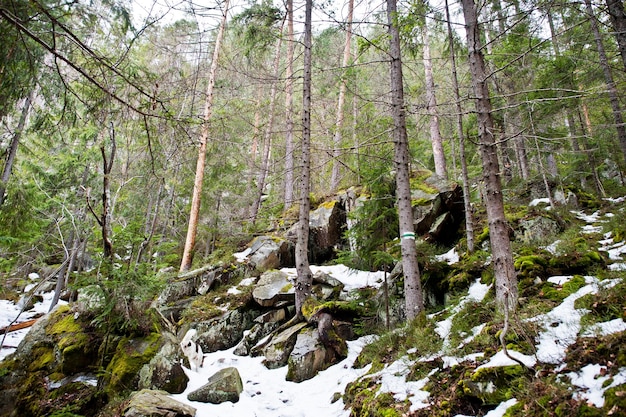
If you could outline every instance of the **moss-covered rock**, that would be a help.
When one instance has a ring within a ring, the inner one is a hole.
[[[115,354],[106,369],[106,390],[111,393],[128,391],[136,389],[138,380],[138,374],[143,365],[149,362],[157,352],[160,346],[160,335],[157,333],[153,333],[145,337],[132,338],[128,337],[123,337],[117,345]]]
[[[521,386],[523,387],[527,382],[525,376],[526,370],[519,365],[510,365],[512,366],[490,367],[479,368],[468,378],[463,379],[459,384],[463,391],[464,396],[473,397],[478,398],[483,404],[490,405],[496,405],[502,402],[513,398],[516,391]]]

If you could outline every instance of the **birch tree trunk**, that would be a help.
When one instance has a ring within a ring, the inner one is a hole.
[[[447,171],[445,155],[440,130],[439,118],[437,106],[437,102],[435,92],[435,84],[433,76],[432,63],[430,51],[429,36],[427,23],[425,20],[422,32],[423,38],[423,60],[425,73],[426,103],[430,119],[430,134],[434,160],[435,168],[435,173],[439,176],[447,179],[448,174]]]
[[[336,112],[335,130],[333,140],[333,161],[331,179],[331,192],[336,191],[339,185],[340,177],[340,167],[339,158],[341,153],[340,150],[342,138],[342,132],[344,117],[344,106],[347,87],[347,82],[345,70],[349,64],[351,53],[352,24],[354,4],[354,0],[348,0],[348,11],[345,46],[344,44],[341,80]]]
[[[603,71],[610,101],[617,132],[617,136],[624,160],[626,161],[626,128],[623,121],[622,112],[616,85],[613,78],[596,19],[592,6],[591,0],[585,0],[586,10],[589,17],[592,31],[595,39],[601,66]]]
[[[496,300],[500,309],[511,311],[516,309],[518,297],[517,279],[514,267],[509,235],[509,229],[505,216],[496,143],[493,134],[494,127],[493,123],[491,102],[489,96],[484,58],[482,52],[476,7],[473,0],[462,0],[462,5],[465,21],[469,59],[469,64],[474,92],[478,125],[479,147],[482,160],[483,178],[485,189],[485,198],[494,271],[496,282]]]
[[[207,87],[203,121],[197,159],[196,169],[188,227],[184,249],[180,267],[180,272],[185,272],[191,267],[193,251],[196,239],[203,181],[206,157],[206,153],[210,121],[212,113],[213,91],[215,83],[220,48],[223,38],[229,5],[229,0],[225,0],[223,8],[223,14],[216,39],[209,74],[208,84]]]
[[[286,124],[285,153],[284,195],[284,209],[286,210],[290,208],[294,200],[294,169],[293,134],[294,129],[293,116],[293,71],[294,49],[294,36],[293,13],[293,0],[286,0],[287,18],[287,44],[286,71],[285,75],[286,79],[285,92]]]
[[[465,136],[463,130],[463,112],[461,104],[458,81],[453,33],[452,32],[448,0],[445,0],[445,8],[446,16],[450,58],[451,62],[453,90],[457,115],[456,121],[457,133],[459,140],[459,147],[462,175],[462,185],[463,189],[466,231],[467,249],[470,254],[474,251],[474,238],[473,215],[470,197],[469,176],[468,171],[467,160],[465,152]]]
[[[389,53],[391,62],[390,69],[391,98],[392,114],[394,122],[393,136],[394,140],[394,165],[396,172],[396,194],[399,217],[399,228],[401,236],[401,243],[402,263],[404,279],[405,306],[407,320],[411,321],[424,309],[424,305],[416,250],[409,176],[409,154],[403,86],[403,81],[399,31],[397,25],[397,7],[396,0],[387,0],[387,15],[390,38],[390,46]]]
[[[301,173],[299,219],[295,255],[297,275],[295,289],[295,299],[296,315],[302,318],[302,306],[305,300],[311,295],[312,277],[308,257],[308,251],[310,204],[309,196],[310,190],[310,149],[311,127],[311,58],[312,36],[312,0],[306,0],[305,19],[304,50],[303,89],[303,112],[302,121],[303,129],[301,151]]]

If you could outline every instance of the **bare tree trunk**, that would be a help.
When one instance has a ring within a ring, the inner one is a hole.
[[[500,309],[511,311],[516,309],[518,298],[517,278],[514,267],[509,235],[510,229],[505,217],[496,144],[493,135],[493,127],[492,110],[487,83],[485,65],[480,37],[476,7],[473,0],[462,0],[462,4],[466,27],[469,56],[469,63],[475,97],[476,109],[478,119],[479,147],[482,159],[483,175],[485,190],[485,199],[489,228],[494,270],[496,282],[496,299]]]
[[[304,50],[303,91],[303,114],[302,118],[303,130],[301,153],[302,157],[299,217],[299,221],[295,254],[297,275],[295,289],[296,316],[302,317],[302,306],[305,300],[311,295],[312,277],[308,257],[308,251],[310,204],[309,196],[310,190],[310,149],[311,127],[311,57],[312,35],[312,0],[306,0],[305,19]]]
[[[347,81],[345,71],[349,63],[351,55],[352,24],[354,4],[354,0],[348,0],[348,12],[346,33],[346,37],[343,54],[342,69],[340,88],[336,111],[336,115],[335,130],[333,140],[333,161],[331,179],[331,192],[336,191],[339,185],[340,177],[340,165],[339,161],[342,136],[342,131],[344,119],[344,105],[347,87]]]
[[[393,132],[395,153],[394,162],[396,173],[396,194],[399,216],[399,226],[401,237],[401,247],[404,282],[405,304],[407,320],[412,321],[424,308],[424,304],[418,263],[417,259],[409,177],[410,177],[409,167],[410,157],[408,143],[403,86],[403,79],[399,32],[397,24],[397,7],[396,0],[387,0],[387,14],[390,43],[389,53],[391,62],[390,67],[391,101],[394,124]]]
[[[623,0],[606,0],[608,11],[610,16],[618,46],[622,59],[625,71],[626,71],[626,14],[624,10],[624,5]]]
[[[473,215],[470,196],[469,178],[468,171],[467,160],[465,150],[465,136],[463,130],[463,112],[461,104],[458,81],[453,33],[452,32],[450,15],[449,11],[448,0],[445,0],[445,6],[450,56],[451,62],[453,90],[455,99],[455,103],[457,115],[456,125],[457,129],[457,134],[459,138],[459,147],[462,175],[462,183],[464,199],[466,230],[467,249],[470,254],[474,251],[474,238]]]
[[[294,0],[286,0],[287,16],[287,57],[285,96],[286,121],[285,158],[284,191],[284,209],[287,210],[293,204],[294,196],[293,192],[294,188],[294,163],[293,140],[294,125],[293,120],[293,72],[294,50],[293,2]]]
[[[18,124],[11,140],[8,154],[4,165],[2,175],[0,179],[0,207],[4,203],[6,190],[8,182],[9,181],[21,137],[31,105],[32,95],[32,91],[25,99]]]
[[[626,127],[624,124],[616,85],[613,78],[606,54],[594,12],[591,4],[591,0],[585,0],[586,9],[589,16],[592,31],[594,35],[595,39],[601,66],[603,70],[604,75],[615,123],[617,132],[617,136],[624,160],[626,161]]]
[[[447,178],[448,174],[447,171],[445,155],[440,130],[439,118],[435,90],[435,84],[433,74],[430,50],[429,36],[427,23],[424,19],[424,24],[422,32],[423,36],[423,59],[425,74],[425,81],[427,108],[430,118],[430,132],[435,168],[435,173],[442,178]]]
[[[212,112],[213,92],[221,43],[223,38],[229,5],[229,0],[225,0],[223,8],[223,15],[215,42],[206,94],[203,122],[198,154],[190,214],[188,229],[182,258],[180,268],[180,272],[185,272],[191,267],[193,251],[196,239],[203,182],[209,127]]]
[[[264,147],[262,157],[261,168],[259,171],[257,179],[257,198],[254,203],[251,215],[252,222],[255,222],[259,211],[267,177],[269,170],[269,163],[271,151],[272,138],[277,86],[279,73],[280,56],[280,52],[282,44],[282,38],[280,36],[276,45],[275,54],[273,65],[273,75],[274,79],[270,88],[270,99],[268,111],[268,119],[264,134]]]
[[[112,230],[111,194],[110,189],[110,177],[116,153],[116,142],[113,127],[111,127],[111,132],[110,136],[111,142],[111,148],[107,159],[104,137],[103,138],[100,148],[103,164],[103,181],[102,206],[101,227],[105,259],[113,261]]]
[[[260,125],[261,115],[260,117],[261,107],[261,102],[263,94],[263,85],[259,84],[257,88],[257,96],[255,104],[254,124],[253,129],[250,153],[248,160],[248,176],[245,195],[249,197],[252,193],[252,188],[254,184],[254,176],[257,159]],[[244,214],[245,218],[253,222],[256,216],[256,214],[253,218],[252,213],[256,200],[251,202],[251,204],[246,206],[244,210]]]

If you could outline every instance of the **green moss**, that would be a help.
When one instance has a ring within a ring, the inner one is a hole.
[[[611,415],[626,415],[626,384],[622,384],[615,387],[606,390],[604,394],[605,400],[604,410],[611,411]]]
[[[111,392],[121,392],[135,389],[136,381],[136,376],[143,365],[149,362],[152,357],[156,354],[160,345],[160,335],[157,333],[153,333],[144,338],[131,338],[125,337],[120,340],[117,346],[115,354],[106,369],[106,373],[108,377],[107,391]]]
[[[28,364],[28,370],[31,372],[42,370],[49,370],[50,366],[53,364],[55,359],[54,354],[52,347],[47,346],[43,345],[39,345],[32,350],[32,356],[33,360]]]
[[[495,405],[514,397],[516,390],[528,383],[525,377],[526,370],[519,365],[495,367],[487,367],[478,369],[468,378],[464,379],[460,382],[460,386],[463,390],[464,396],[479,398],[484,404]]]
[[[326,201],[321,203],[318,207],[322,207],[326,209],[332,209],[336,206],[337,202],[336,200],[329,200],[331,201]]]
[[[280,292],[286,293],[293,289],[293,284],[291,283],[287,283],[286,285],[281,288]]]

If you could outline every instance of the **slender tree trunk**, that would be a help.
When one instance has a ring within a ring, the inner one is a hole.
[[[423,59],[425,74],[425,81],[427,108],[430,118],[430,134],[434,160],[435,168],[435,173],[442,178],[447,178],[448,174],[447,171],[446,162],[442,139],[440,131],[440,127],[437,103],[435,91],[435,84],[433,75],[428,28],[427,23],[424,19],[424,24],[422,32],[423,36]]]
[[[248,196],[252,194],[252,188],[254,185],[254,176],[257,159],[261,114],[261,104],[263,93],[263,87],[260,83],[257,88],[257,97],[255,103],[254,125],[253,127],[252,140],[249,158],[248,159],[248,176],[245,195]],[[244,211],[244,217],[253,222],[256,216],[252,217],[252,213],[256,200],[247,205]]]
[[[302,306],[305,300],[311,295],[312,277],[308,257],[308,251],[310,204],[309,194],[310,190],[310,148],[311,126],[311,58],[312,36],[312,0],[306,0],[305,19],[304,53],[303,88],[303,112],[302,121],[303,129],[301,153],[302,164],[301,171],[299,221],[295,254],[297,275],[295,289],[295,304],[297,316],[302,317]]]
[[[623,121],[622,112],[616,85],[613,78],[606,54],[594,12],[591,4],[591,0],[585,0],[586,9],[589,16],[592,31],[594,35],[595,39],[601,66],[603,70],[604,75],[613,114],[617,132],[617,136],[624,160],[626,161],[626,127]]]
[[[477,116],[478,120],[479,147],[482,160],[483,178],[485,189],[485,199],[489,228],[494,270],[496,282],[496,298],[499,308],[514,311],[517,305],[518,297],[517,279],[514,267],[509,235],[510,229],[505,217],[496,142],[493,135],[493,127],[492,110],[486,76],[485,62],[483,57],[476,8],[473,0],[462,0],[462,4],[466,27],[470,69],[475,98]]]
[[[333,140],[333,161],[331,179],[331,192],[336,191],[339,185],[340,177],[340,167],[339,158],[341,153],[340,150],[342,139],[342,131],[344,119],[344,106],[347,87],[347,81],[345,71],[349,63],[351,55],[352,22],[353,16],[354,0],[348,0],[348,12],[346,33],[346,37],[343,54],[341,81],[336,111],[336,115],[335,130]]]
[[[448,0],[445,0],[445,6],[450,56],[451,61],[453,90],[457,115],[456,126],[459,139],[459,147],[462,175],[462,182],[464,202],[466,229],[467,250],[471,254],[474,250],[474,239],[473,212],[471,204],[468,169],[465,148],[465,136],[463,130],[463,110],[462,110],[459,90],[454,42],[448,3]]]
[[[622,59],[625,71],[626,71],[626,14],[624,8],[624,4],[623,0],[606,0],[606,3],[613,27],[614,32]]]
[[[261,168],[259,171],[257,179],[257,198],[255,201],[251,215],[252,222],[255,222],[259,211],[267,178],[269,171],[269,164],[271,152],[272,137],[274,124],[274,114],[276,99],[276,94],[279,74],[280,54],[282,43],[282,38],[280,36],[276,46],[273,67],[273,75],[274,79],[270,88],[270,99],[268,111],[268,119],[264,134],[264,147],[262,157]]]
[[[200,207],[205,165],[207,144],[209,132],[209,126],[212,112],[213,92],[217,70],[220,48],[224,33],[229,6],[229,0],[225,0],[223,8],[223,15],[215,42],[211,65],[209,72],[209,78],[207,87],[203,121],[197,161],[191,207],[190,211],[189,222],[183,254],[180,267],[180,272],[185,272],[191,267],[193,251],[196,239]]]
[[[290,208],[294,200],[294,169],[293,134],[294,130],[293,115],[294,111],[293,106],[293,72],[294,50],[294,36],[293,13],[293,0],[286,0],[287,16],[287,51],[286,64],[287,64],[285,76],[286,77],[285,94],[286,122],[285,155],[284,192],[284,210]]]
[[[6,190],[8,182],[9,181],[21,137],[31,105],[32,93],[25,98],[17,128],[16,129],[11,140],[8,154],[5,162],[0,180],[0,207],[4,203]]]
[[[424,308],[424,304],[421,286],[420,273],[417,258],[410,186],[410,174],[409,170],[410,158],[406,125],[402,67],[399,32],[397,24],[397,7],[396,0],[387,0],[387,10],[388,28],[390,36],[390,46],[389,53],[391,62],[390,69],[391,98],[392,114],[394,122],[393,134],[395,151],[394,164],[396,172],[396,194],[399,217],[399,226],[401,237],[401,247],[404,282],[405,304],[407,320],[412,321]]]
[[[111,149],[107,158],[104,136],[103,133],[102,142],[100,148],[103,165],[103,180],[102,203],[101,229],[103,242],[104,254],[105,259],[112,261],[113,257],[112,232],[112,218],[110,182],[112,169],[116,154],[116,142],[113,128],[111,128],[110,141],[111,139]]]

